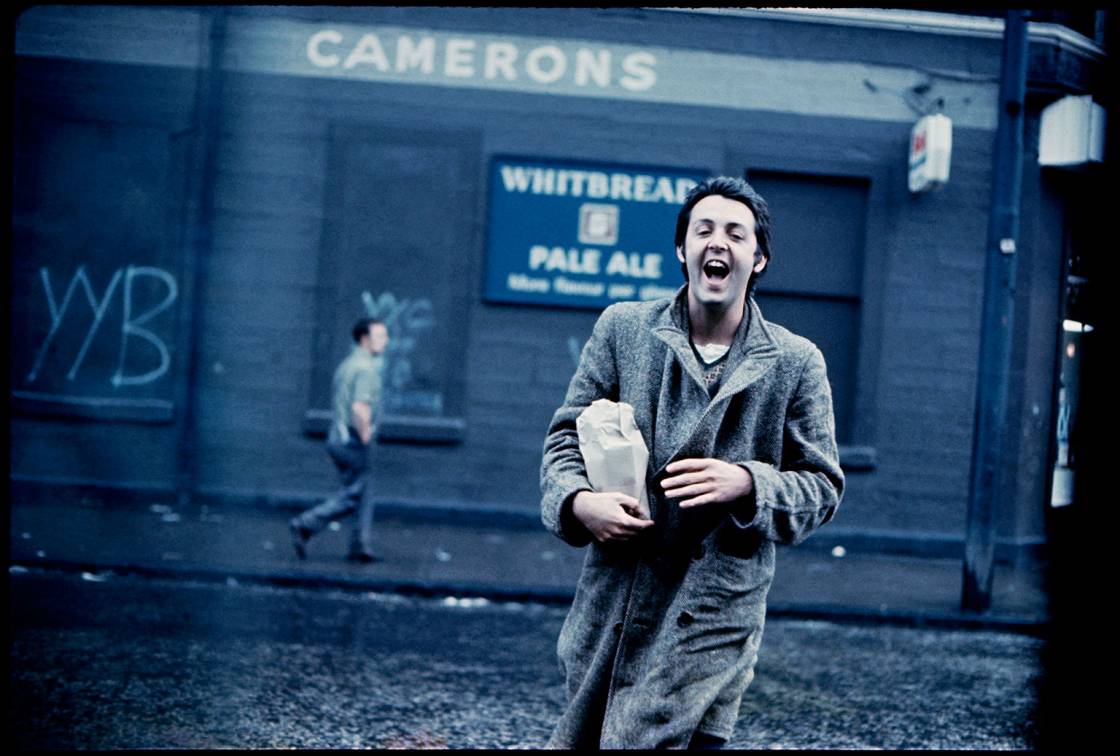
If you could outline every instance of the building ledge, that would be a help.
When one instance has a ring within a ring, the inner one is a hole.
[[[835,25],[853,26],[862,28],[998,39],[1003,37],[1004,19],[997,17],[985,17],[941,12],[901,9],[858,8],[649,8],[653,10]],[[1103,60],[1106,53],[1098,44],[1081,34],[1060,24],[1028,21],[1028,36],[1032,43],[1048,44],[1094,60]]]

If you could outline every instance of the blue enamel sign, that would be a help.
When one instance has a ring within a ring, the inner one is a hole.
[[[485,283],[485,299],[492,301],[600,309],[616,301],[654,299],[672,295],[684,282],[673,244],[676,216],[688,191],[707,176],[704,171],[566,163],[510,158],[493,158],[490,173],[489,236]]]

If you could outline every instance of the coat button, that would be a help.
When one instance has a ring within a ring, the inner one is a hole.
[[[613,629],[616,634],[620,634],[622,632],[623,624],[622,622],[616,622],[613,627]]]
[[[688,627],[693,623],[694,619],[693,615],[687,611],[682,611],[676,620],[679,627]]]
[[[698,560],[702,559],[705,553],[705,548],[703,543],[698,543],[695,548],[692,555],[693,560]]]

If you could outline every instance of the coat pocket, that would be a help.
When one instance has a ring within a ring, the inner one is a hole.
[[[726,523],[718,528],[710,540],[710,544],[714,563],[713,569],[727,589],[733,592],[751,591],[759,587],[768,587],[774,575],[774,544],[763,538],[758,531],[751,529],[745,530]]]
[[[734,658],[746,644],[752,632],[761,625],[765,610],[765,601],[770,579],[765,560],[760,553],[750,558],[729,555],[709,546],[700,559],[693,561],[673,611],[668,618],[675,626],[674,630],[682,651],[686,653],[718,652],[721,648]]]

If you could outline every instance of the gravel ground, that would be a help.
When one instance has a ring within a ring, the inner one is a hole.
[[[471,598],[421,599],[382,594],[363,594],[22,571],[10,574],[11,628],[10,721],[16,747],[30,749],[248,748],[538,748],[544,743],[563,705],[563,688],[553,650],[565,610],[532,603],[493,603]],[[775,620],[766,627],[756,679],[745,697],[739,725],[730,746],[745,748],[1027,749],[1035,744],[1042,641],[1022,635]]]

